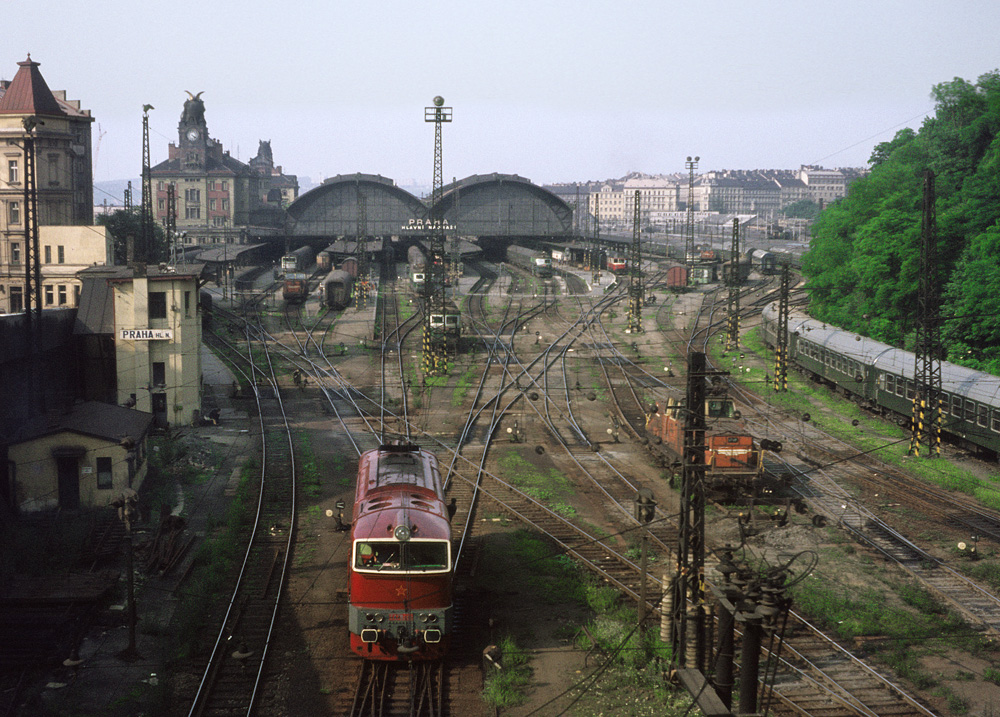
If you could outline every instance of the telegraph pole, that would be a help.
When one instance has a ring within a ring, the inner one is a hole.
[[[781,270],[781,282],[778,305],[778,314],[776,327],[774,381],[773,387],[775,392],[786,392],[788,388],[787,374],[788,344],[788,332],[790,289],[790,264],[784,263]]]
[[[356,183],[357,197],[357,219],[355,253],[357,259],[358,285],[356,310],[360,311],[366,308],[369,289],[369,261],[367,247],[367,221],[366,198],[360,189],[360,180]]]
[[[440,201],[443,189],[442,124],[452,122],[452,107],[444,107],[444,98],[436,96],[432,107],[425,107],[425,122],[432,122],[435,126],[434,171],[430,217],[431,221],[431,230],[427,261],[424,296],[423,339],[423,370],[426,375],[447,375],[448,341],[443,325],[446,299],[444,284],[445,272],[445,246],[446,242],[444,217],[440,215]],[[436,313],[442,317],[441,327],[431,327],[431,316]]]
[[[598,194],[595,202],[593,242],[590,267],[592,272],[592,281],[599,284],[600,278],[600,204],[600,195]]]
[[[688,267],[689,271],[688,280],[690,284],[691,277],[690,269],[694,266],[695,238],[694,203],[694,173],[697,168],[700,157],[696,156],[694,157],[688,156],[685,163],[685,167],[689,173],[686,235],[684,264]]]
[[[176,222],[176,201],[175,186],[171,181],[167,186],[167,213],[165,219],[165,232],[170,246],[171,254],[171,263],[176,265],[178,261]]]
[[[26,117],[22,122],[26,135],[24,141],[25,169],[24,177],[25,233],[25,267],[26,273],[25,302],[26,325],[30,336],[40,322],[42,311],[41,257],[39,243],[39,223],[37,202],[35,128],[41,123],[34,117]]]
[[[741,279],[740,268],[739,219],[734,216],[733,225],[730,266],[730,273],[726,279],[729,288],[727,306],[727,341],[726,350],[730,351],[739,349],[739,326],[740,303],[739,299]]]
[[[942,392],[940,326],[939,302],[937,294],[936,251],[936,213],[935,176],[932,170],[927,169],[924,176],[921,265],[918,298],[918,308],[917,345],[915,353],[915,377],[917,389],[914,395],[910,454],[919,456],[921,444],[927,445],[927,457],[933,458],[940,455],[941,445],[941,425],[943,418],[941,403]]]
[[[691,352],[688,357],[681,497],[679,541],[676,564],[676,571],[671,594],[671,637],[674,659],[678,668],[696,667],[705,673],[707,643],[705,637],[705,579],[704,575],[705,549],[705,421],[706,380],[708,376],[705,353]],[[689,653],[693,641],[694,657]]]
[[[153,225],[153,218],[149,132],[148,111],[155,108],[147,103],[143,108],[143,135],[142,168],[141,241],[141,249],[136,258],[139,262],[146,263],[159,260],[160,256],[152,256],[153,238],[154,234]]]
[[[641,215],[640,204],[641,194],[639,189],[634,192],[633,237],[629,259],[629,285],[628,290],[629,306],[626,333],[642,333],[641,311],[643,303],[643,287],[641,267],[641,232],[640,225]]]

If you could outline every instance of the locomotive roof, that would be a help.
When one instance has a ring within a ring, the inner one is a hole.
[[[443,499],[440,474],[434,455],[414,446],[384,446],[364,454],[360,460],[353,526],[354,538],[391,539],[395,528],[400,525],[410,526],[414,538],[450,539],[450,525]]]
[[[788,329],[790,333],[798,332],[800,338],[879,370],[911,379],[915,378],[915,357],[914,353],[814,320],[799,312],[790,312]],[[941,363],[942,391],[983,403],[997,405],[1000,392],[1000,377],[953,364],[945,361]],[[767,307],[773,321],[777,316],[772,304]]]
[[[383,446],[378,449],[366,452],[362,457],[359,466],[357,493],[358,501],[374,493],[383,492],[404,486],[407,490],[422,491],[439,500],[443,497],[440,475],[434,454],[414,446]]]

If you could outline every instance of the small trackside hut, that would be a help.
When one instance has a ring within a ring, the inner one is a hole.
[[[351,534],[349,625],[351,650],[365,659],[389,661],[441,659],[447,652],[453,622],[452,589],[453,565],[449,508],[445,505],[441,475],[435,455],[414,445],[384,445],[360,456]]]

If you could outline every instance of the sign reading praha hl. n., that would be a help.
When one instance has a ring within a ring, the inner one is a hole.
[[[123,329],[120,330],[120,340],[144,341],[149,340],[173,340],[173,331],[170,329]]]

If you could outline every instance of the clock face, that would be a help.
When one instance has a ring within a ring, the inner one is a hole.
[[[198,139],[199,135],[198,130],[194,129],[189,129],[186,135],[190,141],[194,141]]]

